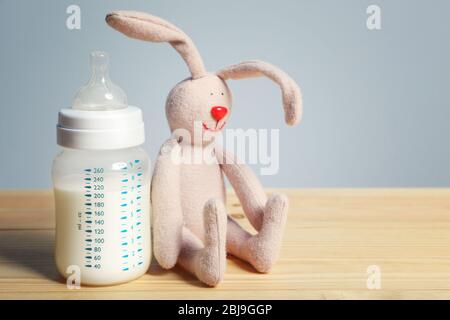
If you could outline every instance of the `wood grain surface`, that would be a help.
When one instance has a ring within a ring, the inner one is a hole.
[[[207,288],[192,276],[179,268],[167,271],[153,263],[148,273],[139,279],[129,283],[110,287],[83,287],[78,290],[69,290],[56,270],[53,259],[54,231],[53,192],[45,190],[0,191],[0,299],[224,299],[420,299],[450,299],[450,189],[285,189],[281,190],[268,190],[268,193],[283,192],[289,196],[290,206],[287,228],[279,261],[270,274],[259,274],[245,263],[230,256],[224,281],[216,288]],[[250,227],[234,194],[229,194],[228,203],[229,213],[244,225]],[[374,265],[381,269],[381,289],[367,289],[367,268]]]

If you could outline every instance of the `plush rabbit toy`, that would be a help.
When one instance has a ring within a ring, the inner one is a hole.
[[[165,20],[145,13],[118,10],[107,15],[106,20],[111,27],[132,38],[154,42],[167,42],[179,53],[188,66],[191,76],[177,84],[168,95],[166,103],[166,114],[173,137],[164,143],[157,158],[153,174],[151,196],[152,203],[154,255],[161,266],[167,269],[174,267],[177,263],[208,285],[215,286],[223,279],[227,252],[250,263],[258,272],[267,273],[277,259],[288,211],[288,201],[285,195],[275,194],[267,198],[257,178],[248,167],[217,145],[212,148],[215,161],[187,163],[181,160],[184,154],[193,153],[214,143],[214,138],[224,126],[232,110],[232,97],[225,80],[266,76],[281,88],[286,123],[290,125],[298,123],[301,116],[301,94],[298,86],[287,74],[271,64],[260,61],[247,61],[227,67],[215,73],[207,72],[200,55],[192,40],[181,30]],[[225,190],[223,174],[227,177],[235,191],[250,222],[258,233],[254,235],[245,230],[227,214],[225,207]],[[200,124],[200,129],[203,134],[199,142],[192,138],[197,130],[196,125]]]

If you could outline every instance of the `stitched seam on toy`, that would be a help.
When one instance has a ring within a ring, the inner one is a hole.
[[[218,265],[219,273],[219,279],[222,271],[221,266],[221,264],[220,249],[222,245],[221,240],[219,226],[218,209],[216,205],[216,213],[215,215],[216,219],[216,223],[218,234],[218,241],[217,252],[219,260],[219,267]]]

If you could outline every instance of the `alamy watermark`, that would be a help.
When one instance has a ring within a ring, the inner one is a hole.
[[[240,164],[261,165],[260,172],[261,175],[273,175],[277,174],[279,170],[280,136],[279,129],[228,129],[218,132],[210,132],[202,129],[202,122],[196,121],[194,124],[194,132],[193,137],[188,130],[182,128],[174,130],[172,137],[180,142],[185,141],[189,141],[190,148],[181,148],[180,153],[172,152],[176,149],[163,147],[161,153],[171,152],[172,163],[181,164],[211,164],[215,163],[224,164]]]
[[[380,290],[381,288],[381,268],[377,265],[371,265],[367,268],[366,272],[368,276],[366,283],[367,287],[367,289],[372,290]]]
[[[80,289],[81,287],[81,270],[79,266],[77,265],[69,265],[66,270],[66,274],[68,275],[66,281],[66,285],[69,290]]]
[[[67,29],[72,30],[80,30],[81,28],[81,10],[79,6],[77,5],[71,4],[73,5],[69,5],[66,9],[66,14],[67,12],[68,16],[66,19],[66,25]]]
[[[368,15],[366,22],[367,29],[372,30],[370,31],[377,30],[381,30],[382,27],[381,22],[381,10],[380,6],[373,4],[369,6],[368,6],[366,10],[366,12]]]

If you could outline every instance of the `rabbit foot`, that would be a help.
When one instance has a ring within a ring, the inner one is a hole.
[[[196,276],[203,282],[210,286],[215,286],[223,279],[226,263],[226,237],[227,217],[224,205],[219,200],[211,199],[205,204],[204,211],[205,237],[204,248],[198,253],[197,260]]]
[[[286,196],[281,194],[273,194],[268,200],[265,207],[262,225],[259,233],[248,239],[245,248],[248,256],[248,260],[254,267],[258,271],[262,273],[266,273],[270,270],[277,258],[280,249],[282,237],[287,217],[288,205],[288,200]]]

